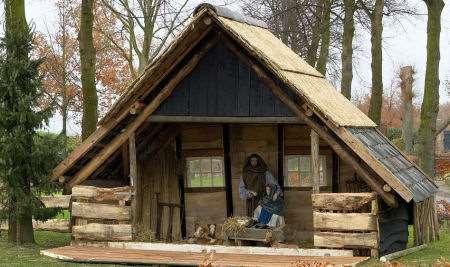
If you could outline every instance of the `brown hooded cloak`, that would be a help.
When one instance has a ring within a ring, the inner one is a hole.
[[[267,166],[263,159],[257,154],[251,154],[246,160],[246,162],[243,168],[243,181],[245,186],[247,190],[253,191],[257,193],[257,196],[252,197],[248,199],[246,203],[247,209],[247,216],[253,217],[253,212],[257,206],[262,197],[264,197],[266,193],[265,191],[266,179]],[[258,162],[256,166],[251,165],[251,158],[256,158]]]

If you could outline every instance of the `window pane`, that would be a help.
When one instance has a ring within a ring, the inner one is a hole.
[[[191,159],[193,160],[189,160],[188,168],[188,172],[191,173],[196,173],[200,172],[200,160]]]
[[[222,172],[222,160],[218,159],[212,159],[212,171],[215,172]]]
[[[289,171],[288,173],[288,177],[287,186],[296,187],[301,186],[300,179],[300,175],[298,171]]]
[[[222,187],[226,186],[224,184],[224,177],[222,173],[221,172],[219,173],[214,173],[213,176],[213,186],[216,187]]]
[[[187,169],[186,178],[188,187],[224,187],[223,163],[223,159],[220,157],[197,157],[195,158],[187,158]]]
[[[305,172],[310,172],[310,156],[301,156],[299,157],[300,163],[300,170],[302,173]]]
[[[306,187],[308,186],[312,186],[311,180],[311,176],[309,171],[307,172],[301,172],[301,186],[305,186]]]
[[[203,173],[201,177],[202,177],[202,187],[212,187],[213,183],[212,185],[212,174],[210,173]]]
[[[204,173],[209,173],[207,172],[211,173],[211,159],[209,158],[204,158],[206,159],[201,159],[201,172]]]
[[[189,183],[191,187],[201,187],[202,185],[202,183],[201,174],[197,173],[191,173],[188,178],[190,181],[190,183]]]
[[[298,171],[299,166],[298,165],[298,157],[289,157],[288,160],[288,171]]]

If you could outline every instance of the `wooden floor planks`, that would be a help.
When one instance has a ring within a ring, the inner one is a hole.
[[[333,257],[329,256],[327,257],[267,255],[245,254],[217,253],[212,254],[202,253],[163,251],[137,250],[131,249],[105,248],[80,246],[67,246],[41,251],[41,254],[51,257],[67,261],[79,262],[114,263],[145,264],[162,264],[185,265],[192,265],[196,266],[211,262],[211,266],[295,266],[295,262],[310,263],[327,263],[336,266],[352,266],[367,259],[367,257]]]

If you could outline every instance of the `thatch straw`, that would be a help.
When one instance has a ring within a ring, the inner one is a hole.
[[[236,216],[234,217],[230,217],[226,219],[222,226],[222,231],[228,235],[235,237],[239,234],[246,231],[249,220],[250,219],[246,217],[242,217]]]

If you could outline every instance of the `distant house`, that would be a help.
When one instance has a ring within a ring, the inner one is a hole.
[[[450,158],[450,121],[449,121],[441,127],[438,131],[436,139],[436,154],[438,157],[443,156],[449,156]]]
[[[436,143],[436,155],[435,166],[436,176],[442,178],[446,177],[450,177],[450,120],[449,120],[444,124],[437,130]]]
[[[128,89],[100,122],[97,130],[54,169],[53,179],[61,181],[72,194],[73,235],[75,240],[135,240],[137,225],[170,241],[184,239],[194,232],[196,224],[221,224],[230,216],[246,215],[245,202],[239,197],[240,179],[246,158],[255,152],[265,161],[284,191],[286,240],[298,244],[304,239],[313,238],[315,247],[360,248],[378,250],[383,254],[405,249],[408,239],[408,224],[415,222],[418,227],[428,225],[435,218],[428,209],[421,209],[419,204],[432,200],[438,188],[433,181],[411,162],[376,128],[376,124],[333,87],[322,74],[308,64],[270,32],[265,24],[221,7],[202,5],[196,9],[192,20],[183,33],[144,72]],[[100,197],[98,192],[80,193],[80,185],[101,187],[112,194]],[[132,188],[131,201],[123,196],[116,204],[112,199],[125,195],[106,187]],[[74,200],[81,195],[98,203]],[[421,224],[422,212],[429,220]]]

